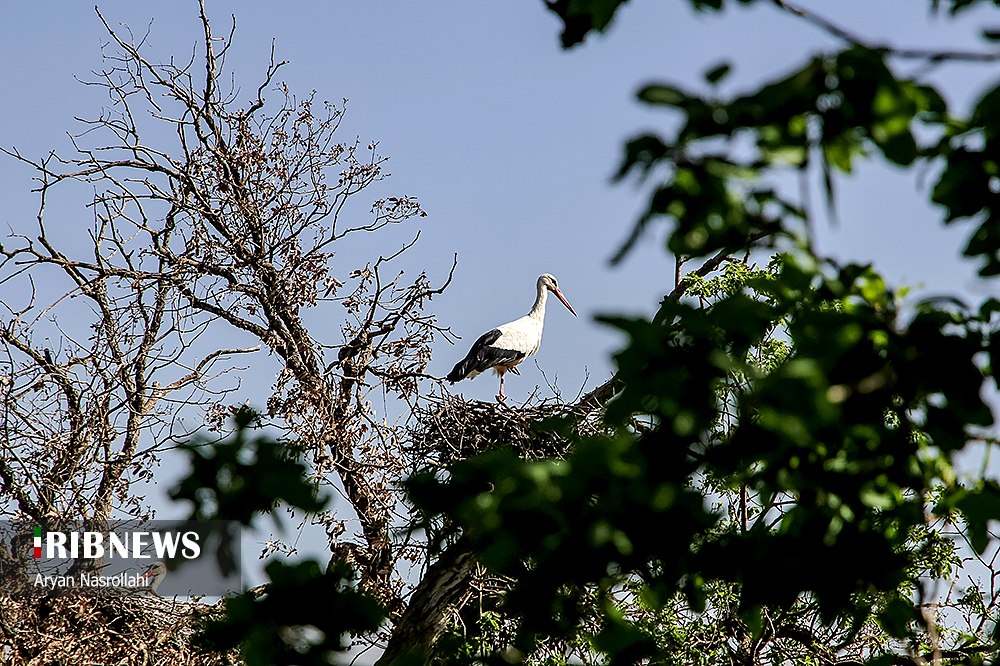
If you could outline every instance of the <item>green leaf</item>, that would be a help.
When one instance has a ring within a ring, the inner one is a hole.
[[[250,437],[252,422],[250,409],[242,408],[236,415],[236,430],[231,438],[221,441],[195,440],[181,444],[179,448],[188,454],[190,470],[170,491],[170,497],[176,501],[186,500],[192,503],[190,518],[194,520],[234,520],[248,526],[258,513],[268,513],[280,501],[309,512],[323,510],[329,498],[317,497],[314,487],[307,481],[305,466],[294,460],[294,455],[286,446],[268,437]]]
[[[263,596],[251,591],[225,600],[223,616],[210,616],[196,641],[202,647],[225,653],[239,646],[247,666],[324,666],[330,664],[331,652],[343,652],[350,648],[350,641],[344,641],[345,637],[375,631],[386,616],[386,611],[378,602],[353,586],[354,572],[348,564],[334,561],[324,572],[313,559],[291,564],[275,560],[264,568],[270,580]]]
[[[651,85],[645,87],[639,91],[637,95],[638,99],[647,103],[653,104],[673,106],[681,106],[691,98],[677,88],[664,85]]]
[[[711,84],[717,84],[730,73],[732,68],[731,64],[727,62],[724,62],[707,71],[704,76],[707,82]]]
[[[603,32],[611,23],[617,10],[628,0],[552,0],[545,3],[547,8],[554,13],[563,21],[564,27],[560,37],[563,48],[569,48],[583,41],[591,31]]]

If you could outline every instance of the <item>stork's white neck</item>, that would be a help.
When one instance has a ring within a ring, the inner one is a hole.
[[[537,288],[538,292],[534,304],[528,316],[533,318],[542,319],[544,318],[545,308],[547,298],[548,290],[540,281]]]

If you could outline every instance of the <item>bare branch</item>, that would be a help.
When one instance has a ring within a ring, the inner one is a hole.
[[[782,10],[805,20],[831,35],[853,45],[883,52],[892,57],[915,60],[923,60],[932,63],[940,63],[949,61],[985,63],[1000,60],[1000,51],[987,52],[959,50],[944,50],[913,48],[900,48],[882,44],[871,43],[813,11],[784,0],[771,0],[774,4]]]

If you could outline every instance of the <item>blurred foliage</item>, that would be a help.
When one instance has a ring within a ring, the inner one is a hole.
[[[224,613],[208,620],[198,638],[203,649],[224,653],[238,647],[247,666],[280,666],[336,663],[336,654],[351,648],[351,641],[344,641],[345,636],[377,631],[387,612],[375,599],[354,587],[355,573],[350,564],[333,559],[325,572],[312,560],[290,563],[275,559],[264,568],[270,581],[264,586],[224,600]],[[253,410],[244,406],[234,412],[232,435],[220,441],[198,440],[180,445],[190,458],[191,469],[170,492],[172,499],[192,501],[191,521],[236,521],[248,527],[259,514],[271,514],[277,523],[276,507],[281,504],[314,513],[326,508],[328,498],[318,498],[307,477],[305,466],[295,460],[295,453],[286,445],[266,435],[251,436],[258,419]],[[238,564],[234,558],[233,539],[239,539],[240,534],[222,533],[217,558],[224,573]]]
[[[405,484],[434,550],[462,535],[473,546],[482,565],[506,583],[505,592],[439,641],[433,661],[442,664],[505,663],[758,663],[765,646],[773,663],[895,663],[901,659],[977,664],[996,654],[997,593],[971,580],[958,600],[933,597],[933,583],[956,580],[967,544],[976,558],[991,545],[990,522],[1000,519],[1000,486],[993,480],[959,483],[953,460],[972,441],[984,441],[995,419],[983,396],[995,387],[1000,348],[996,299],[972,307],[949,297],[909,303],[870,266],[822,259],[810,245],[810,208],[780,187],[780,175],[819,176],[830,212],[835,210],[835,178],[874,156],[897,168],[920,167],[934,179],[928,197],[944,211],[943,222],[970,220],[975,226],[965,248],[984,278],[1000,274],[1000,107],[1000,86],[986,90],[968,117],[958,117],[934,87],[898,73],[891,47],[871,46],[826,23],[846,48],[820,55],[748,93],[721,100],[716,93],[733,66],[716,63],[705,74],[707,94],[659,82],[640,89],[639,101],[680,116],[675,130],[666,136],[649,133],[630,139],[616,177],[643,180],[651,190],[646,210],[614,259],[622,259],[654,221],[668,222],[667,248],[681,265],[704,257],[704,264],[680,278],[652,318],[603,317],[629,340],[615,358],[621,391],[608,403],[601,434],[579,436],[565,418],[545,425],[575,443],[565,459],[528,461],[505,448],[412,476]],[[314,564],[270,566],[268,595],[233,599],[225,620],[208,633],[219,648],[241,643],[264,663],[311,663],[340,649],[343,632],[373,630],[384,611],[349,586],[346,566],[321,575]],[[190,449],[195,472],[174,494],[196,502],[196,515],[249,519],[281,499],[308,510],[317,500],[301,486],[302,468],[258,440],[255,464],[236,448]],[[545,3],[564,23],[563,44],[568,47],[609,26],[622,0],[556,0]],[[972,0],[931,1],[930,8],[955,14],[979,3]],[[964,615],[968,629],[948,625],[937,611],[946,605]],[[776,244],[787,250],[759,269],[750,259]],[[907,52],[935,66],[962,53]],[[696,10],[723,10],[724,0],[690,0]]]
[[[991,87],[982,95],[967,119],[954,116],[936,88],[896,74],[889,65],[892,49],[853,43],[843,51],[815,56],[794,72],[729,101],[687,91],[676,85],[660,83],[644,86],[637,95],[640,102],[677,111],[683,116],[680,129],[669,139],[647,133],[628,140],[617,178],[634,175],[644,180],[658,173],[663,180],[653,188],[647,209],[615,259],[620,261],[652,220],[666,218],[675,223],[667,244],[672,253],[702,256],[725,248],[737,249],[760,237],[796,233],[807,212],[800,206],[759,181],[776,168],[807,170],[813,160],[819,160],[829,205],[834,206],[834,170],[850,174],[857,159],[876,152],[892,164],[904,167],[920,163],[942,164],[930,198],[945,209],[945,222],[971,219],[978,225],[970,236],[964,254],[982,260],[982,276],[1000,274],[1000,206],[997,195],[1000,172],[996,158],[1000,144],[997,126],[1000,87]],[[588,25],[587,30],[604,30],[621,1],[549,3],[569,25]],[[714,86],[730,72],[729,64],[712,67],[705,77]],[[952,15],[977,3],[954,0],[947,5]],[[721,9],[724,2],[691,1],[696,9]],[[927,53],[926,60],[936,64],[949,57]],[[748,141],[755,149],[750,157],[741,156]]]
[[[246,666],[323,665],[336,663],[336,653],[346,651],[352,644],[344,639],[345,635],[376,631],[385,616],[385,610],[376,601],[353,586],[354,572],[346,563],[333,563],[324,573],[316,561],[307,560],[293,564],[274,561],[265,567],[270,583],[259,593],[252,590],[225,600],[225,615],[220,619],[208,621],[200,637],[204,648],[221,652],[241,647]]]
[[[548,9],[559,17],[563,24],[561,42],[564,48],[570,48],[584,41],[589,32],[603,32],[610,26],[617,11],[628,0],[544,0]],[[980,4],[1000,5],[996,0],[946,0],[945,5],[950,15],[954,15]],[[723,0],[688,0],[694,10],[701,11],[711,10],[722,11],[728,4]],[[729,0],[729,5],[737,4],[746,5],[755,4],[759,0]],[[931,12],[937,12],[942,4],[941,0],[930,0]],[[769,0],[778,5],[784,4],[778,0]],[[987,32],[985,36],[989,39],[991,33]]]
[[[922,304],[910,321],[901,321],[895,296],[869,267],[849,265],[837,270],[785,258],[760,271],[734,261],[716,279],[694,280],[692,293],[708,301],[704,306],[666,300],[654,320],[605,318],[631,340],[616,358],[624,389],[608,407],[606,418],[614,434],[580,439],[566,460],[528,462],[506,449],[456,464],[445,478],[431,471],[409,480],[411,495],[431,519],[444,516],[474,542],[484,566],[515,581],[502,610],[520,621],[514,647],[530,655],[540,637],[577,636],[592,593],[606,620],[592,636],[592,647],[620,664],[677,653],[676,639],[655,634],[695,632],[700,621],[658,623],[681,593],[692,612],[719,609],[719,590],[729,590],[728,612],[753,632],[805,603],[825,624],[839,623],[847,635],[877,619],[888,637],[905,638],[922,620],[915,602],[920,577],[947,577],[957,564],[953,543],[927,522],[930,501],[981,507],[995,496],[956,485],[949,454],[962,449],[974,427],[992,424],[992,415],[980,396],[985,377],[974,358],[989,345],[989,306],[980,312]],[[752,505],[743,518],[710,507],[712,501],[742,489],[752,495]],[[635,591],[622,599],[623,585]]]
[[[986,90],[967,117],[958,117],[935,87],[898,73],[896,57],[925,60],[929,68],[951,59],[989,60],[960,52],[906,51],[871,45],[805,10],[774,2],[848,42],[745,94],[722,99],[716,95],[732,65],[716,64],[707,71],[705,94],[665,82],[646,85],[638,100],[680,116],[671,134],[643,133],[627,142],[617,178],[635,177],[651,189],[647,207],[614,260],[622,259],[654,221],[668,222],[667,248],[681,264],[705,257],[703,266],[683,276],[652,319],[602,317],[629,338],[615,358],[622,389],[606,407],[606,435],[578,437],[565,460],[526,461],[505,449],[412,477],[407,486],[434,541],[447,542],[460,533],[471,540],[486,568],[512,581],[498,611],[517,626],[491,636],[525,659],[549,662],[539,647],[554,638],[587,647],[584,662],[758,663],[755,651],[767,641],[776,663],[891,662],[897,655],[941,652],[949,661],[968,663],[995,652],[996,596],[972,580],[956,603],[932,598],[933,581],[956,581],[966,544],[975,557],[990,545],[989,523],[1000,518],[1000,485],[990,479],[964,485],[957,480],[954,457],[987,434],[995,419],[983,396],[994,388],[1000,345],[995,298],[972,307],[950,297],[907,303],[871,266],[822,259],[811,246],[809,201],[784,193],[782,174],[819,177],[830,213],[835,209],[837,174],[853,173],[859,161],[877,157],[896,168],[920,168],[933,179],[928,198],[944,210],[943,222],[973,221],[964,255],[979,260],[983,278],[1000,274],[1000,86]],[[564,47],[609,26],[622,1],[562,0],[546,4],[564,23]],[[950,629],[934,609],[950,604],[964,614],[971,630]],[[750,262],[766,244],[788,249],[762,270]],[[481,661],[492,661],[500,646],[466,643]],[[955,0],[930,6],[954,14],[979,3]],[[723,10],[724,1],[691,0],[695,9]],[[555,424],[564,437],[575,438],[569,424]],[[855,648],[864,634],[875,643]]]
[[[856,159],[876,150],[897,166],[909,166],[916,160],[947,154],[950,144],[945,138],[918,145],[914,124],[937,128],[950,136],[961,131],[950,123],[943,98],[931,87],[895,77],[886,63],[886,53],[858,45],[836,54],[813,57],[804,67],[747,95],[724,101],[687,92],[671,84],[647,85],[639,91],[638,98],[647,104],[675,109],[683,115],[682,127],[668,140],[648,133],[629,140],[618,178],[633,174],[643,179],[662,172],[665,180],[654,189],[646,212],[617,258],[629,250],[649,221],[667,216],[677,223],[668,240],[668,249],[674,253],[701,256],[721,249],[742,247],[757,234],[792,234],[806,217],[802,206],[786,199],[758,180],[772,169],[808,169],[811,159],[819,159],[830,205],[833,201],[833,169],[850,174]],[[740,159],[734,139],[754,145],[753,155]],[[715,68],[705,76],[714,83],[726,72]],[[945,174],[935,191],[951,182]],[[731,140],[720,145],[718,138]]]
[[[231,437],[220,441],[201,439],[181,444],[180,449],[189,455],[190,471],[169,493],[175,501],[187,500],[193,503],[190,520],[234,520],[248,526],[256,514],[269,513],[279,501],[311,513],[322,510],[327,502],[327,498],[317,498],[315,488],[305,479],[306,467],[295,459],[295,453],[286,445],[268,436],[250,437],[252,429],[259,419],[252,409],[243,406],[234,413],[234,431]],[[272,514],[277,522],[277,514]]]
[[[238,531],[234,531],[226,521],[234,521],[249,527],[257,514],[269,513],[280,527],[279,515],[272,511],[280,502],[307,512],[319,512],[326,506],[327,498],[317,498],[315,489],[307,480],[305,466],[295,460],[295,452],[285,444],[267,436],[251,437],[252,430],[259,422],[259,415],[249,407],[243,406],[233,412],[233,431],[230,437],[220,440],[201,437],[180,444],[178,448],[188,454],[190,470],[168,493],[174,501],[188,500],[193,505],[188,518],[206,542],[213,534],[218,540],[216,560],[221,572],[227,576],[238,569]]]

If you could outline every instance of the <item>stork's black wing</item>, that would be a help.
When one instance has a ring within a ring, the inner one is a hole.
[[[499,329],[493,329],[480,337],[473,345],[467,356],[455,366],[446,378],[452,383],[462,380],[474,372],[482,372],[495,366],[524,358],[526,354],[522,351],[501,348],[492,345],[503,335]]]

